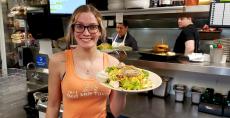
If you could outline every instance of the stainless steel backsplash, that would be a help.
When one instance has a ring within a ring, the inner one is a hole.
[[[169,44],[170,49],[173,49],[175,41],[180,32],[180,29],[176,28],[129,28],[129,32],[134,36],[137,41],[139,48],[152,48],[155,43],[160,42],[163,40]],[[205,53],[209,53],[209,45],[211,41],[212,40],[202,40],[201,39],[200,44],[201,49],[205,51]],[[230,29],[226,28],[222,29],[221,38],[226,38],[230,39]],[[112,36],[113,33],[115,33],[115,28],[107,28],[107,34],[108,37]]]

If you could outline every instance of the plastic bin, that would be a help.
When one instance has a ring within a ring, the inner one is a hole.
[[[191,89],[191,98],[192,104],[199,104],[200,102],[201,95],[204,91],[205,89],[202,87],[193,86]]]
[[[173,88],[174,88],[175,92],[175,101],[178,102],[184,102],[185,95],[187,90],[187,87],[185,85],[181,84],[175,84]]]
[[[152,91],[154,96],[163,97],[169,96],[168,95],[170,91],[170,88],[172,77],[162,76],[161,75],[162,80],[162,84],[157,88]]]

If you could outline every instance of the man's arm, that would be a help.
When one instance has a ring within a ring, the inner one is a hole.
[[[193,53],[195,49],[195,41],[190,39],[191,40],[186,41],[185,44],[185,51],[184,55],[187,55]]]
[[[133,50],[133,51],[137,51],[138,49],[138,47],[136,39],[132,36],[130,34],[130,43]]]

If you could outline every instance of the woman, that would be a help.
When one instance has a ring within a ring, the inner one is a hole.
[[[73,14],[70,20],[69,29],[67,39],[71,39],[72,36],[77,42],[77,46],[73,49],[68,50],[53,55],[49,63],[49,70],[48,93],[48,105],[46,117],[49,118],[57,118],[60,105],[63,100],[64,107],[63,118],[106,118],[106,102],[108,97],[110,104],[110,109],[112,113],[117,118],[121,112],[124,108],[126,103],[126,95],[121,92],[111,90],[100,85],[95,76],[97,72],[104,70],[106,67],[116,65],[120,62],[115,58],[102,52],[98,51],[96,46],[98,39],[104,36],[105,32],[104,28],[102,24],[102,19],[100,14],[98,10],[92,6],[88,5],[83,5],[76,9]]]

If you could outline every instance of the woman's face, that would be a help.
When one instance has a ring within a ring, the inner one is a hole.
[[[99,23],[97,21],[96,17],[90,12],[84,12],[79,15],[79,16],[75,18],[75,25],[73,26],[74,32],[74,36],[76,40],[78,45],[84,48],[91,48],[96,46],[98,40],[101,35]]]

